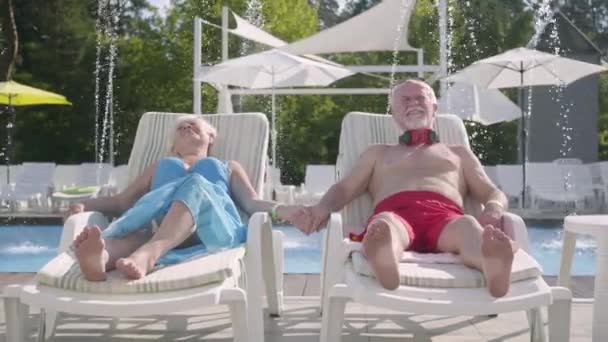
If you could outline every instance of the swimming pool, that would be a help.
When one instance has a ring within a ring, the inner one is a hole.
[[[5,225],[0,227],[0,272],[36,272],[49,260],[57,254],[57,248],[60,238],[61,226],[53,225]],[[317,233],[306,236],[291,226],[279,226],[275,228],[284,232],[285,262],[285,273],[320,273],[321,246],[321,234]],[[541,263],[545,275],[558,275],[561,252],[561,226],[555,225],[529,224],[529,234],[532,255]],[[593,275],[595,268],[595,241],[589,237],[579,237],[573,265],[573,275]]]

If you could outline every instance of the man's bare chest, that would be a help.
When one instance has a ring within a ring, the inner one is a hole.
[[[420,145],[422,146],[410,147],[397,146],[387,151],[382,157],[378,166],[379,172],[389,174],[402,174],[412,172],[424,172],[428,174],[435,174],[449,172],[458,172],[460,168],[460,158],[448,147],[444,145],[436,145],[428,146]]]

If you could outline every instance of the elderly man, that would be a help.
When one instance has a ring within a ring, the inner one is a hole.
[[[483,272],[490,293],[497,298],[503,296],[508,292],[514,251],[513,242],[501,231],[501,218],[507,204],[506,196],[495,187],[485,173],[481,164],[474,154],[465,146],[441,144],[435,132],[431,130],[437,106],[434,90],[426,83],[416,80],[407,80],[394,87],[391,98],[392,116],[403,133],[396,145],[371,145],[361,156],[349,174],[330,188],[317,205],[311,207],[291,208],[282,208],[290,221],[306,234],[316,231],[326,223],[331,212],[339,211],[348,203],[366,191],[371,195],[375,208],[362,235],[350,238],[363,240],[363,252],[380,283],[387,289],[396,289],[399,284],[398,263],[404,250],[411,250],[419,252],[449,252],[458,254],[464,263]],[[468,193],[485,205],[483,213],[477,218],[463,213],[463,197]]]

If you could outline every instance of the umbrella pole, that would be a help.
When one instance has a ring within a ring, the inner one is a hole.
[[[5,151],[5,160],[7,168],[6,181],[7,185],[10,184],[10,165],[12,154],[12,138],[13,130],[15,119],[15,114],[14,107],[12,107],[12,97],[10,94],[8,97],[9,100],[7,110],[8,110],[7,129],[7,145]]]
[[[275,102],[274,81],[275,77],[274,73],[274,69],[273,67],[272,76],[272,87],[271,102],[271,106],[272,140],[272,162],[273,168],[277,169],[277,158],[276,153],[277,145],[276,141],[277,137],[276,124]]]
[[[522,173],[522,197],[521,201],[522,209],[526,207],[526,164],[525,166],[526,160],[526,151],[527,137],[525,117],[523,107],[523,88],[519,88],[518,93],[519,91],[518,97],[519,97],[521,117],[521,147]]]
[[[522,209],[526,209],[526,158],[527,136],[527,128],[523,105],[523,95],[524,73],[523,62],[521,62],[520,69],[520,79],[521,85],[518,90],[518,100],[520,105],[521,119],[521,145],[522,167],[522,196],[521,203]]]

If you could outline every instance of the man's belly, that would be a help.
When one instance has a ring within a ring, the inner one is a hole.
[[[463,207],[463,199],[461,194],[455,186],[447,182],[426,182],[421,184],[412,183],[390,184],[387,186],[383,186],[377,189],[369,189],[374,203],[374,207],[381,201],[386,198],[397,193],[408,191],[431,191],[443,195],[461,207]]]

